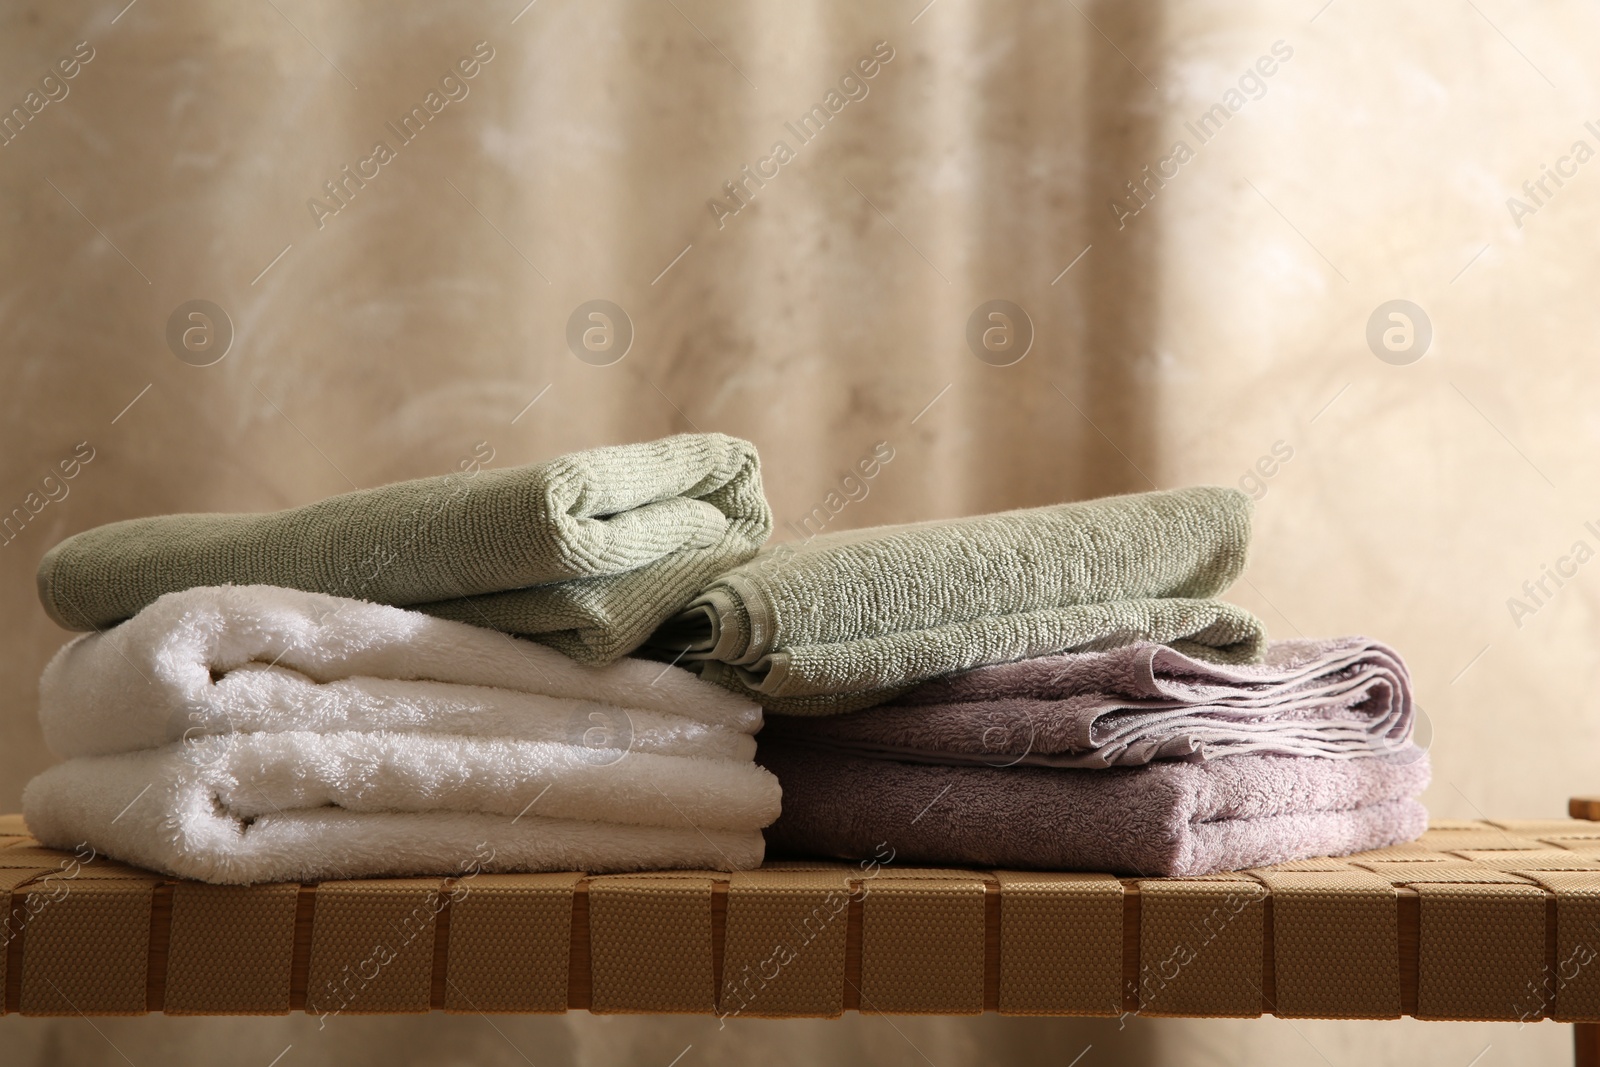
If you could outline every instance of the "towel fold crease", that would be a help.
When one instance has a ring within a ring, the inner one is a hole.
[[[846,752],[919,762],[1072,767],[1136,766],[1158,759],[1205,759],[1256,752],[1344,759],[1397,753],[1410,743],[1415,712],[1407,668],[1391,648],[1368,638],[1271,642],[1261,664],[1231,665],[1195,658],[1172,646],[1144,643],[1103,650],[1041,657],[979,669],[927,683],[889,703],[852,714],[799,719],[775,714],[763,737],[789,737]]]

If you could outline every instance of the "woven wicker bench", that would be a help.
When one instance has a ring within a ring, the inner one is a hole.
[[[1441,821],[1418,842],[1353,856],[1194,879],[1119,879],[1108,875],[913,868],[897,864],[775,863],[754,872],[500,875],[223,887],[176,881],[90,855],[43,850],[13,815],[0,818],[0,880],[12,897],[4,969],[4,1010],[28,1015],[352,1013],[566,1011],[829,1017],[848,1011],[937,1014],[1252,1016],[1575,1021],[1579,1064],[1600,1064],[1600,825],[1574,820]],[[1600,801],[1574,800],[1573,815],[1600,816]]]

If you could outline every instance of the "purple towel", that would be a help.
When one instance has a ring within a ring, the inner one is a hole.
[[[756,759],[777,775],[783,790],[782,815],[766,832],[769,852],[859,859],[892,848],[898,860],[916,863],[1098,871],[1147,876],[1192,876],[1327,855],[1342,855],[1414,839],[1426,829],[1427,813],[1415,798],[1429,783],[1427,754],[1414,747],[1393,756],[1340,760],[1259,754],[1196,762],[1164,761],[1137,768],[1089,770],[931,766],[849,756],[814,746],[763,740]]]
[[[977,669],[923,685],[886,705],[856,713],[822,718],[769,717],[766,736],[791,739],[855,754],[919,762],[1004,766],[1094,767],[1135,766],[1159,759],[1201,760],[1255,752],[1345,759],[1395,753],[1409,745],[1414,714],[1409,675],[1397,653],[1368,637],[1272,642],[1261,664],[1228,665],[1196,659],[1169,646],[1145,642],[1105,650],[1052,655]]]

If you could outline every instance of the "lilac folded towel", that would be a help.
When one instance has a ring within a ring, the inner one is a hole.
[[[1180,877],[1269,865],[1295,859],[1347,854],[1414,839],[1426,829],[1427,812],[1415,798],[1429,783],[1427,755],[1415,747],[1392,756],[1343,760],[1259,754],[1196,762],[1164,761],[1138,768],[1090,770],[932,766],[850,756],[816,746],[762,739],[756,760],[777,775],[783,791],[782,816],[766,831],[769,855],[798,854],[859,859],[888,845],[898,860],[916,863],[1101,871],[1132,875]]]
[[[921,762],[1007,766],[1095,767],[1136,766],[1158,759],[1200,760],[1254,752],[1346,759],[1395,753],[1409,745],[1414,712],[1409,675],[1397,653],[1368,637],[1287,641],[1272,642],[1261,664],[1230,665],[1197,659],[1169,646],[1145,642],[1106,650],[1054,655],[977,669],[924,685],[886,705],[857,713],[821,718],[769,717],[766,737],[789,737],[855,754]]]

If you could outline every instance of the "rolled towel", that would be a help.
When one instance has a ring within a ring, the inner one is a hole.
[[[62,757],[130,752],[218,734],[291,731],[393,730],[569,743],[677,755],[749,760],[761,718],[760,707],[679,668],[633,658],[598,667],[580,664],[546,647],[497,632],[390,606],[270,586],[219,586],[167,594],[113,630],[78,637],[57,653],[40,678],[40,719],[47,745]]]
[[[1415,747],[1392,756],[1342,760],[1258,754],[1202,762],[1163,761],[1137,768],[1090,770],[930,766],[851,756],[805,744],[762,741],[757,758],[783,785],[783,813],[767,832],[768,847],[775,853],[859,859],[879,855],[886,845],[898,860],[920,863],[1039,869],[1106,871],[1129,875],[1187,877],[1314,857],[1342,855],[1411,840],[1426,830],[1427,812],[1416,799],[1431,777],[1427,755]]]
[[[129,618],[163,595],[188,588],[226,584],[270,584],[396,605],[535,638],[581,661],[606,662],[630,652],[721,572],[751,556],[770,533],[771,514],[762,494],[757,454],[749,442],[717,434],[695,434],[574,453],[535,465],[500,470],[480,468],[335,496],[311,505],[268,514],[184,514],[126,520],[79,533],[50,549],[37,571],[40,598],[51,617],[69,629],[101,629]]]
[[[396,733],[291,733],[220,735],[142,752],[72,759],[39,775],[23,791],[24,816],[31,832],[45,845],[67,849],[85,842],[108,856],[173,876],[227,884],[405,875],[452,875],[470,866],[497,871],[568,870],[599,872],[675,867],[739,870],[760,865],[763,849],[760,828],[778,815],[779,791],[773,776],[751,763],[600,750],[563,744]]]
[[[1207,759],[1256,751],[1343,759],[1397,753],[1410,743],[1414,711],[1409,675],[1398,655],[1385,645],[1362,636],[1317,641],[1287,640],[1270,643],[1261,664],[1228,665],[1194,658],[1169,646],[1142,643],[1099,651],[1055,655],[982,668],[923,685],[888,704],[852,714],[803,718],[772,716],[762,737],[788,737],[853,753],[917,762],[1007,766],[1099,767],[1140,765],[1156,759]]]
[[[1232,663],[1257,659],[1265,638],[1261,623],[1242,608],[1211,599],[1231,583],[1245,567],[1251,500],[1235,489],[1200,487],[1123,496],[947,521],[821,535],[803,543],[775,545],[711,583],[692,603],[651,638],[652,653],[697,665],[705,678],[754,696],[766,709],[793,714],[829,714],[874,705],[932,678],[971,668],[1100,644],[1142,640],[1173,644],[1189,654]]]

